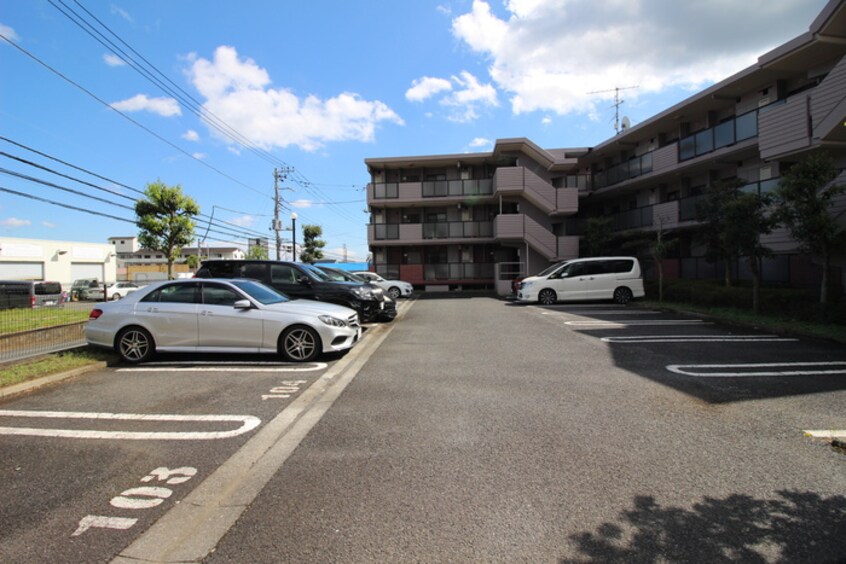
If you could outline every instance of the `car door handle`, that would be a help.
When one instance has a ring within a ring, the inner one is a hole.
[[[148,307],[146,311],[152,313],[158,313],[158,308],[150,307]]]

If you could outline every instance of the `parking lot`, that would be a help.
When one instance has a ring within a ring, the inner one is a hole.
[[[827,444],[846,427],[846,350],[843,346],[736,329],[696,317],[604,304],[517,305],[489,298],[405,300],[397,322],[370,326],[360,344],[348,354],[323,357],[316,363],[288,364],[266,356],[164,356],[141,366],[116,366],[0,405],[0,473],[3,477],[0,544],[13,561],[91,562],[113,558],[188,561],[213,552],[208,561],[301,561],[317,558],[359,561],[390,553],[426,560],[471,560],[473,556],[540,559],[572,554],[568,537],[616,519],[639,494],[691,510],[707,495],[721,500],[736,492],[764,505],[780,488],[813,493],[820,501],[807,512],[846,511],[846,504],[831,496],[842,491],[842,457]],[[791,533],[790,543],[810,546],[806,533]],[[824,555],[841,541],[830,539],[816,546]],[[728,503],[714,519],[736,517]],[[533,500],[532,517],[525,515],[526,500]],[[695,550],[696,538],[681,540]],[[614,496],[602,493],[612,483]]]

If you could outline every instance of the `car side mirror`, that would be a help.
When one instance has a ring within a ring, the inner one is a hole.
[[[302,285],[310,285],[311,283],[311,279],[307,276],[299,276],[301,277],[297,278],[297,282]]]
[[[252,307],[252,303],[247,299],[241,299],[243,300],[238,300],[233,304],[235,309],[251,309]]]

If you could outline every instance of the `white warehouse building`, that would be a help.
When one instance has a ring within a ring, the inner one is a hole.
[[[117,260],[114,245],[107,243],[95,243],[26,239],[0,237],[0,280],[43,280],[60,282],[65,290],[69,290],[74,279],[93,278],[106,282],[117,281]]]

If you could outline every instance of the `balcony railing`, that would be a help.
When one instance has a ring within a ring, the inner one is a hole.
[[[652,172],[653,168],[653,152],[649,152],[620,164],[615,165],[604,171],[599,172],[594,175],[594,188],[598,189],[613,185],[623,181],[643,175]]]
[[[399,224],[375,224],[373,227],[375,240],[394,240],[399,239]]]
[[[758,136],[758,109],[752,111],[722,123],[712,128],[705,129],[683,138],[679,142],[679,161],[688,160],[703,155],[744,140]]]
[[[447,239],[470,238],[489,238],[493,237],[493,223],[489,221],[482,222],[466,221],[452,222],[428,223],[423,224],[423,239]]]
[[[373,184],[373,199],[395,199],[399,197],[399,184],[395,182],[393,183],[379,183]]]
[[[653,205],[643,207],[616,213],[612,215],[612,229],[615,231],[622,231],[632,229],[636,229],[644,227],[649,227],[653,225]]]
[[[489,195],[493,194],[493,183],[492,179],[482,179],[478,180],[458,180],[424,181],[422,184],[422,197],[428,197],[470,196],[479,195]]]

